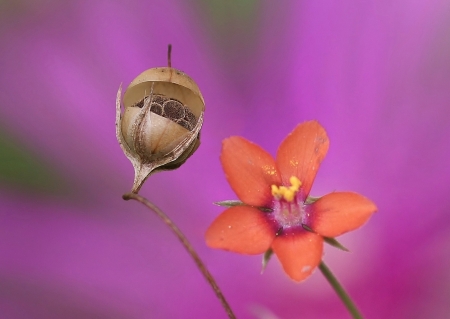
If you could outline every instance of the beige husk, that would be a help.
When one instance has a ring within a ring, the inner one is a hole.
[[[193,154],[200,144],[200,132],[203,121],[203,115],[205,107],[203,98],[195,82],[184,73],[175,69],[166,67],[146,70],[131,82],[124,95],[124,112],[121,111],[121,86],[118,91],[116,102],[116,136],[122,149],[133,165],[135,172],[135,177],[132,192],[136,194],[150,174],[162,170],[170,170],[178,168]],[[151,99],[154,94],[157,94],[176,99],[189,108],[192,113],[197,117],[197,122],[194,129],[190,131],[169,119],[165,118],[150,111]],[[142,109],[134,105],[146,96],[150,96],[145,100]]]

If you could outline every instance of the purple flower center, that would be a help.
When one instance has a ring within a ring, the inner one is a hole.
[[[306,213],[305,210],[305,204],[298,194],[302,183],[297,177],[293,176],[290,179],[291,186],[282,186],[272,185],[272,194],[274,197],[272,216],[281,229],[285,230],[298,227],[302,227]]]

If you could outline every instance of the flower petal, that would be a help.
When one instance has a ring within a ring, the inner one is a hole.
[[[227,179],[230,185],[241,201],[249,205],[268,207],[273,199],[271,192],[271,184],[280,185],[281,179],[276,168],[275,161],[272,156],[259,146],[241,137],[236,136],[224,139],[221,156],[221,162]]]
[[[274,224],[267,219],[264,213],[255,208],[247,206],[236,206],[228,209],[218,216],[207,230],[205,237],[208,246],[214,248],[222,249],[244,254],[260,254],[269,249],[272,242],[275,237],[276,230]]]
[[[310,121],[298,125],[283,141],[278,149],[276,161],[278,168],[281,174],[284,185],[290,185],[289,180],[291,176],[295,176],[299,178],[302,183],[300,190],[300,195],[304,199],[308,196],[319,167],[328,150],[329,142],[325,129],[316,121]]]
[[[352,192],[333,192],[322,197],[306,209],[309,217],[306,223],[310,228],[319,234],[328,237],[334,237],[358,228],[364,224],[377,209],[376,205],[371,201],[363,196]]]
[[[272,244],[272,248],[279,259],[286,274],[295,281],[300,282],[307,278],[319,264],[322,258],[323,246],[323,238],[317,234],[305,231],[301,231],[283,234],[275,238]]]

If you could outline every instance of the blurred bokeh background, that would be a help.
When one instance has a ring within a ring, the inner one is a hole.
[[[110,1],[2,0],[0,10],[0,318],[227,318],[220,304],[186,252],[159,219],[136,202],[124,202],[120,196],[132,188],[133,168],[117,144],[114,125],[116,92],[122,81],[125,86],[144,69],[166,65],[167,44],[173,44],[172,65],[188,73],[199,84],[207,105],[200,149],[179,170],[156,174],[149,179],[140,192],[169,214],[192,242],[218,282],[238,318],[350,318],[347,312],[319,271],[302,284],[295,284],[286,277],[275,257],[261,276],[261,256],[244,256],[207,248],[203,239],[204,231],[222,209],[211,204],[215,201],[235,198],[223,175],[218,158],[223,137],[242,135],[275,154],[279,141],[300,122],[316,118],[327,130],[332,145],[317,177],[311,194],[321,195],[334,190],[354,190],[374,200],[380,209],[363,228],[339,238],[351,254],[327,246],[324,259],[368,318],[448,318],[450,294],[450,2],[446,0],[353,1],[162,0],[142,1]]]

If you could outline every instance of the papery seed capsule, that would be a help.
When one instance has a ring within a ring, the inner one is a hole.
[[[116,132],[117,138],[124,152],[133,164],[135,171],[135,178],[132,192],[137,193],[145,180],[151,173],[161,170],[169,170],[178,168],[193,154],[200,144],[200,132],[203,121],[203,115],[205,107],[204,100],[197,85],[191,78],[181,71],[170,67],[160,67],[146,70],[134,79],[128,87],[123,97],[124,113],[121,112],[121,88],[119,88],[116,103]]]

